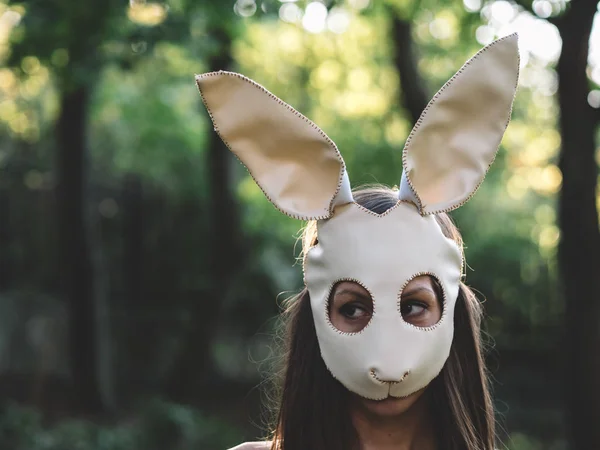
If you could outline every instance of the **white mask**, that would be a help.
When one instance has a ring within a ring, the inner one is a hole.
[[[462,251],[455,242],[444,236],[433,214],[454,210],[469,200],[480,185],[495,155],[509,120],[518,78],[519,60],[516,34],[491,43],[473,57],[434,96],[408,138],[403,152],[403,168],[398,204],[379,216],[354,203],[344,162],[336,146],[316,125],[252,80],[231,72],[217,72],[196,76],[197,83],[216,130],[229,148],[244,164],[270,201],[285,214],[303,220],[317,220],[318,243],[304,257],[304,279],[309,292],[317,336],[323,360],[333,376],[352,392],[369,399],[407,396],[427,386],[441,371],[449,355],[454,331],[454,312],[462,271]],[[373,314],[365,328],[355,333],[346,333],[334,328],[329,319],[329,298],[336,283],[344,280],[358,282],[372,295]],[[443,292],[443,313],[438,323],[430,327],[420,328],[405,322],[400,313],[400,298],[404,287],[415,277],[426,274],[436,278]]]

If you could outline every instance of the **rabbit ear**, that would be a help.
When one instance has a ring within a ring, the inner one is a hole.
[[[241,160],[265,195],[279,210],[292,217],[305,220],[329,218],[335,205],[353,201],[344,162],[334,142],[315,124],[284,102],[255,82],[239,74],[221,71],[195,76],[201,96],[213,122],[215,130],[230,150]]]
[[[440,90],[426,107],[406,142],[403,155],[403,173],[399,197],[416,203],[422,215],[449,211],[459,207],[471,198],[483,180],[495,156],[510,118],[513,101],[517,85],[519,68],[518,39],[516,33],[496,41],[481,50],[462,67]]]

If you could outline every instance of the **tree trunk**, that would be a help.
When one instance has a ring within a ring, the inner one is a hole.
[[[392,38],[394,61],[395,66],[400,77],[400,104],[409,112],[412,124],[414,125],[427,105],[429,97],[423,85],[424,84],[417,68],[417,60],[415,55],[414,44],[412,37],[412,26],[410,22],[399,18],[392,10],[392,26],[391,30]]]
[[[122,269],[125,297],[119,307],[127,312],[127,317],[139,317],[135,326],[131,326],[131,319],[127,319],[120,347],[122,354],[127,355],[126,364],[121,364],[119,370],[124,380],[118,397],[126,404],[141,394],[147,393],[149,388],[148,383],[149,377],[143,376],[152,370],[150,363],[156,363],[156,350],[147,337],[154,335],[158,324],[154,317],[155,305],[153,298],[167,298],[172,291],[174,281],[163,271],[159,271],[166,292],[159,293],[147,286],[150,281],[144,279],[145,275],[152,279],[153,275],[149,269],[152,263],[146,264],[144,243],[146,214],[156,210],[170,218],[159,205],[153,204],[154,208],[146,208],[144,191],[141,177],[131,172],[124,177],[121,214],[123,222],[123,264]],[[169,262],[164,265],[170,267]],[[151,318],[147,317],[150,311]]]
[[[60,246],[60,263],[63,289],[69,312],[69,360],[75,396],[75,407],[82,412],[91,413],[101,412],[103,407],[99,390],[96,339],[96,324],[93,282],[93,269],[90,248],[86,198],[88,167],[86,143],[86,124],[90,93],[87,87],[81,86],[74,89],[63,92],[61,100],[61,111],[57,124],[57,169],[58,175],[57,198]]]
[[[559,211],[558,218],[561,231],[561,239],[559,245],[559,262],[566,301],[565,329],[566,333],[565,352],[566,359],[564,384],[565,388],[569,438],[573,449],[581,450],[597,448],[600,442],[600,315],[600,233],[596,204],[597,164],[595,160],[595,134],[597,126],[597,113],[587,103],[589,84],[586,74],[590,35],[594,16],[597,9],[597,0],[574,0],[558,24],[563,46],[557,69],[559,78],[558,97],[560,109],[560,127],[562,142],[559,164],[563,177],[563,182],[559,200]]]
[[[237,202],[233,190],[232,164],[235,160],[230,152],[215,132],[210,132],[207,146],[207,171],[209,179],[209,194],[208,216],[210,233],[207,239],[210,255],[210,294],[205,298],[191,298],[189,305],[192,317],[191,329],[186,337],[181,355],[175,362],[167,387],[170,397],[176,401],[194,403],[204,381],[212,379],[212,368],[210,351],[212,339],[218,326],[221,307],[227,294],[228,288],[239,267],[241,258],[240,231]],[[218,28],[210,31],[210,35],[219,43],[219,48],[208,61],[208,71],[216,71],[229,68],[232,63],[231,48],[232,38],[224,29]]]
[[[132,304],[137,314],[144,305],[143,281],[144,255],[143,243],[144,229],[143,194],[142,184],[139,176],[132,174],[128,174],[124,180],[123,195],[124,235],[124,263],[123,270],[125,282],[125,289],[127,297],[127,303]]]
[[[0,291],[8,290],[10,286],[11,275],[10,270],[10,265],[9,246],[11,245],[10,210],[10,202],[8,182],[2,182],[0,179]]]

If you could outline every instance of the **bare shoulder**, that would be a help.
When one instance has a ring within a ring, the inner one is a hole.
[[[231,450],[267,450],[271,447],[271,442],[265,441],[261,441],[257,442],[249,442],[243,443],[237,446],[230,449]]]

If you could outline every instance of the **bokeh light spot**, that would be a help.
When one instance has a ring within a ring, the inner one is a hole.
[[[294,3],[284,3],[279,9],[279,16],[282,21],[290,23],[299,23],[302,19],[303,14],[301,9]]]
[[[117,214],[119,209],[116,201],[112,198],[105,198],[99,203],[98,208],[99,213],[104,217],[109,218],[114,218]]]
[[[538,17],[543,18],[547,18],[551,16],[553,12],[553,7],[551,2],[547,0],[535,0],[532,5],[533,10]]]
[[[348,4],[353,8],[360,11],[361,10],[365,9],[369,6],[370,2],[370,0],[347,0]]]
[[[477,41],[482,45],[487,45],[491,43],[494,39],[495,35],[494,31],[491,27],[484,25],[477,27],[475,35]]]
[[[69,54],[67,50],[63,48],[59,48],[54,51],[51,56],[51,60],[52,64],[56,67],[64,67],[68,64],[69,60]]]
[[[131,1],[127,12],[128,18],[135,23],[146,26],[155,26],[161,24],[167,18],[167,9],[164,5],[156,3],[151,3]]]
[[[341,34],[346,31],[350,23],[350,17],[347,11],[341,7],[337,7],[332,9],[329,14],[327,18],[327,26],[329,30],[337,34]]]
[[[538,242],[541,247],[546,249],[555,247],[557,245],[560,235],[559,229],[553,225],[548,225],[543,227],[540,231],[538,238]]]
[[[492,21],[496,21],[500,24],[506,24],[512,21],[515,16],[516,11],[513,5],[507,1],[503,0],[498,0],[491,3],[490,8],[490,13]]]
[[[593,90],[589,92],[587,99],[589,105],[594,108],[600,108],[600,90]]]
[[[476,12],[480,10],[482,5],[482,4],[481,0],[463,0],[463,4],[465,8],[466,11],[471,12]]]
[[[34,56],[26,56],[28,57],[24,57],[22,61],[21,66],[24,72],[29,75],[33,75],[33,74],[37,73],[41,66],[39,59]]]
[[[305,30],[311,33],[320,33],[325,29],[326,25],[326,21],[328,12],[326,6],[319,2],[310,2],[306,7],[304,15],[302,19],[302,24]]]
[[[36,190],[41,188],[43,184],[44,180],[43,175],[39,171],[35,170],[30,170],[25,174],[24,179],[24,183],[27,188],[32,190]]]
[[[234,12],[238,15],[242,17],[250,17],[255,14],[257,10],[257,6],[254,0],[238,0],[234,5]]]

